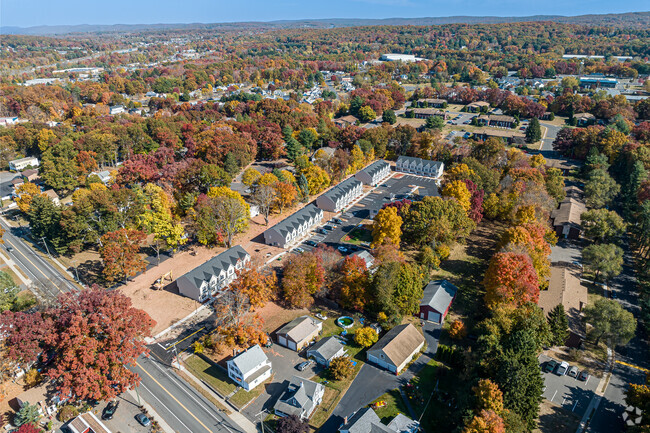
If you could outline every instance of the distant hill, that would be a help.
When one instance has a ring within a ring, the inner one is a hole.
[[[370,19],[352,19],[336,18],[328,19],[282,20],[266,22],[243,22],[229,23],[153,24],[77,25],[37,26],[24,28],[12,26],[6,26],[0,27],[0,34],[47,35],[78,33],[103,33],[153,31],[160,30],[257,28],[323,28],[382,25],[437,25],[458,23],[473,24],[490,24],[520,22],[531,22],[548,21],[572,24],[646,28],[650,27],[650,12],[633,12],[617,14],[596,14],[572,16],[548,15],[538,15],[522,17],[468,16]]]

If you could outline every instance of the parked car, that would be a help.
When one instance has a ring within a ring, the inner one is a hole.
[[[333,221],[336,224],[342,224],[343,222],[342,220],[338,218],[334,218]]]
[[[555,371],[555,372],[558,376],[562,376],[566,374],[569,368],[569,364],[566,362],[562,361],[557,367]]]
[[[294,252],[299,253],[304,253],[305,250],[299,247],[297,247],[293,249]]]
[[[543,367],[543,371],[549,373],[553,371],[557,366],[558,364],[558,362],[552,359],[545,363]]]
[[[328,231],[333,231],[334,229],[335,228],[329,225],[325,225],[323,228]]]
[[[112,419],[119,405],[119,401],[111,401],[106,407],[103,412],[102,415],[102,419],[104,420],[108,420]]]
[[[567,374],[567,375],[571,377],[576,378],[578,374],[578,367],[574,366],[571,366],[568,371]]]
[[[307,240],[303,243],[309,246],[315,247],[319,244],[318,243],[312,240]]]
[[[296,367],[299,371],[303,371],[309,367],[312,363],[311,359],[307,361],[301,362],[301,363],[296,366]]]
[[[13,252],[14,250],[14,248],[10,246],[7,246],[6,249],[7,252]]]
[[[348,249],[347,248],[343,246],[340,246],[336,249],[342,253],[347,253],[348,251]]]
[[[582,370],[578,376],[578,380],[585,381],[589,378],[589,374],[587,370]]]
[[[317,230],[316,228],[316,232],[320,234],[327,235],[328,233],[328,231],[322,228],[318,228]]]
[[[135,416],[135,419],[143,426],[147,427],[151,425],[151,422],[149,418],[145,415],[141,413]]]

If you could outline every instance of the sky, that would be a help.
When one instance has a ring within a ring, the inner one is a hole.
[[[204,23],[332,18],[344,18],[441,17],[459,15],[484,16],[522,16],[543,14],[558,15],[573,15],[629,12],[650,10],[647,0],[623,0],[615,2],[607,0],[370,0],[171,0],[0,0],[0,25],[24,27],[47,25],[188,23]]]

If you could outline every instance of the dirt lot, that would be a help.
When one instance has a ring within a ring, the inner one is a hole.
[[[540,406],[540,411],[538,424],[538,428],[532,431],[535,433],[571,433],[575,432],[581,420],[574,414],[547,400],[544,400]]]
[[[8,423],[13,416],[14,410],[10,408],[9,402],[21,394],[24,390],[23,386],[12,382],[8,381],[0,386],[0,390],[5,393],[4,394],[3,398],[0,402],[0,427],[1,427]]]

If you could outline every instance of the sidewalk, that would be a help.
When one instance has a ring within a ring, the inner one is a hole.
[[[233,422],[237,424],[247,433],[258,433],[258,430],[255,424],[251,422],[248,418],[235,409],[232,405],[218,395],[209,387],[191,373],[188,369],[181,367],[181,371],[188,377],[198,386],[209,394],[213,398],[225,407],[228,407],[234,409],[228,416]]]
[[[610,380],[614,363],[614,353],[608,346],[607,351],[607,361],[608,365],[607,370],[601,379],[595,391],[595,393],[584,414],[576,431],[576,433],[582,433],[585,429],[590,421],[592,416],[598,407],[606,390]]]
[[[130,389],[127,391],[135,401],[139,401],[142,405],[153,418],[157,421],[161,428],[165,433],[176,433],[174,429],[172,429],[156,411],[143,399],[139,399],[135,391]]]

